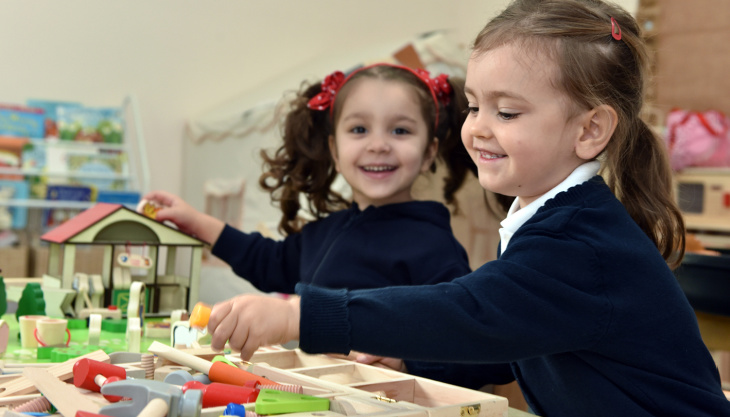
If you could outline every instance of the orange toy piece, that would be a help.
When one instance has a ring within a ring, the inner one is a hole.
[[[241,386],[245,386],[247,381],[256,381],[261,385],[281,385],[278,383],[221,361],[211,362],[199,357],[184,352],[156,341],[154,341],[150,346],[148,350],[158,356],[187,367],[207,375],[211,381]]]
[[[191,328],[202,329],[206,329],[210,316],[212,310],[210,306],[201,302],[197,302],[192,311],[190,316],[189,323]]]
[[[141,200],[137,207],[137,211],[150,218],[155,219],[158,211],[163,207],[151,201],[145,200]]]

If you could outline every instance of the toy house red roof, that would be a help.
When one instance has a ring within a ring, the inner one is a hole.
[[[57,227],[41,236],[41,239],[47,241],[55,243],[63,243],[97,222],[120,209],[125,208],[122,204],[98,203],[97,204],[66,221]]]

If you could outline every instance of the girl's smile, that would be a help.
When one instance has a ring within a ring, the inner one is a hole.
[[[354,82],[341,110],[334,137],[329,139],[337,171],[343,176],[352,189],[354,201],[363,209],[370,205],[378,206],[412,200],[411,187],[419,175],[427,170],[433,161],[438,144],[436,140],[428,142],[427,128],[417,96],[409,85],[398,82],[364,78]]]

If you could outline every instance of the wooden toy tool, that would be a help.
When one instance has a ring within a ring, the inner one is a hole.
[[[101,392],[101,387],[106,384],[112,382],[126,379],[126,370],[119,366],[86,358],[82,358],[75,363],[73,367],[73,382],[76,387],[82,388],[96,392]],[[120,401],[123,397],[106,395],[104,397],[111,402]]]
[[[150,346],[148,351],[176,363],[190,368],[208,375],[211,381],[241,386],[245,385],[247,381],[255,380],[262,385],[279,385],[278,383],[239,368],[220,361],[212,362],[186,353],[158,342],[154,341]]]
[[[74,386],[61,381],[56,377],[49,373],[47,369],[30,367],[23,370],[23,374],[56,408],[64,416],[73,416],[80,410],[97,413],[100,409],[101,405],[93,401],[88,397],[84,395]]]

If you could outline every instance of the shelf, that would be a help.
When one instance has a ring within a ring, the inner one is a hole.
[[[107,179],[128,181],[132,180],[132,176],[128,175],[103,173],[99,173],[79,171],[70,173],[71,172],[48,172],[43,170],[22,168],[14,168],[0,167],[0,174],[17,175],[39,177],[43,176],[48,177],[71,178],[96,179]]]
[[[83,210],[89,208],[97,203],[94,202],[72,201],[66,200],[52,200],[30,199],[14,199],[7,201],[0,201],[0,206],[11,207],[34,208],[48,208],[71,209],[78,209]]]

